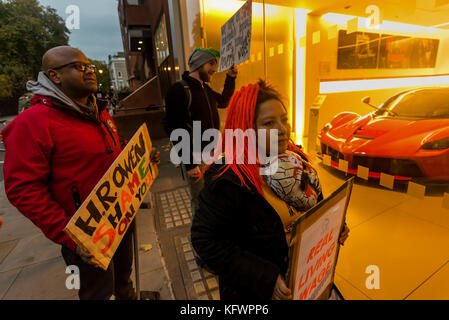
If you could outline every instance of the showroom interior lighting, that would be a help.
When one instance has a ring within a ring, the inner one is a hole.
[[[320,94],[324,94],[359,91],[373,90],[377,90],[389,88],[401,88],[423,86],[449,86],[449,75],[440,75],[438,76],[405,77],[397,78],[369,79],[363,80],[353,80],[331,81],[326,81],[320,82]]]
[[[320,82],[320,93],[323,94],[358,91],[375,90],[390,88],[403,88],[421,86],[440,86],[449,85],[449,75],[443,74],[444,75],[428,76],[385,78],[332,81],[324,81]],[[437,38],[445,33],[445,31],[434,27],[427,27],[403,23],[399,23],[385,20],[373,30],[367,27],[368,18],[332,13],[327,13],[321,17],[323,21],[331,24],[335,24],[342,29],[346,29],[348,21],[358,17],[358,30],[362,31],[394,34],[422,36],[434,36]]]
[[[310,10],[300,9],[295,9],[295,25],[296,47],[296,109],[295,126],[294,131],[298,139],[302,138],[304,127],[304,121],[305,91],[305,77],[306,49],[305,47],[300,45],[301,38],[306,37],[306,27],[307,15]]]
[[[383,20],[382,24],[370,29],[367,25],[370,19],[363,17],[359,17],[341,14],[331,13],[326,13],[321,18],[322,20],[332,24],[336,24],[340,27],[346,29],[347,23],[348,21],[358,17],[358,29],[365,31],[371,30],[377,32],[381,31],[384,32],[390,32],[398,34],[404,34],[408,35],[415,34],[427,34],[425,35],[433,34],[437,35],[445,33],[443,30],[432,27],[426,27],[422,26],[403,23],[399,23],[390,21]]]
[[[445,22],[447,23],[444,23],[432,26],[432,28],[436,28],[448,26],[449,24],[449,22]]]
[[[243,6],[244,2],[245,1],[233,0],[229,1],[217,0],[202,0],[202,5],[203,3],[205,11],[202,12],[206,12],[210,14],[212,13],[215,15],[224,16],[229,18]]]

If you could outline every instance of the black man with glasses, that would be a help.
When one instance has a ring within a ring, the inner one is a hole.
[[[120,153],[123,145],[117,133],[117,129],[111,117],[104,107],[97,105],[94,94],[98,89],[95,68],[80,50],[66,46],[52,48],[44,54],[42,63],[43,71],[39,73],[37,81],[29,81],[26,88],[34,94],[30,107],[15,118],[2,132],[6,149],[4,167],[5,190],[9,201],[25,216],[41,229],[46,237],[62,246],[62,255],[67,265],[79,267],[80,283],[79,298],[83,300],[101,300],[110,299],[113,294],[116,299],[135,299],[136,295],[131,278],[132,263],[133,257],[131,227],[127,232],[115,254],[107,271],[105,271],[91,263],[91,256],[80,248],[62,231],[70,219]],[[157,163],[159,156],[157,151],[153,149],[152,160]]]

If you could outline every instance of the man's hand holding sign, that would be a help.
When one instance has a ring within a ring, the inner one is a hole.
[[[252,22],[252,0],[248,0],[221,28],[221,44],[220,53],[219,72],[226,70],[228,70],[228,75],[234,78],[237,74],[235,67],[249,59],[250,55]]]
[[[76,251],[84,261],[98,266],[106,270],[121,240],[132,222],[141,203],[158,173],[157,165],[160,161],[159,152],[153,148],[145,123],[139,129],[116,160],[98,183],[91,193],[72,218],[64,230],[78,245]]]

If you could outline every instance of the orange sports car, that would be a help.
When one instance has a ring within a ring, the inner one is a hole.
[[[361,100],[377,110],[364,116],[351,112],[340,113],[320,131],[319,137],[321,144],[321,158],[325,155],[330,155],[332,167],[338,168],[340,159],[348,161],[348,173],[356,175],[359,167],[369,168],[369,177],[380,178],[381,173],[393,175],[396,180],[410,180],[414,178],[436,181],[449,181],[449,88],[445,87],[424,88],[405,91],[393,96],[378,107],[371,105],[368,97]]]

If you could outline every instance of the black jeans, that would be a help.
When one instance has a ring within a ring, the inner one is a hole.
[[[136,295],[131,278],[133,259],[133,244],[132,233],[133,229],[133,223],[127,231],[115,253],[106,271],[98,267],[85,263],[76,253],[64,246],[61,249],[62,255],[67,265],[76,265],[80,271],[80,289],[78,293],[80,300],[108,300],[114,293],[116,300],[136,300]]]

